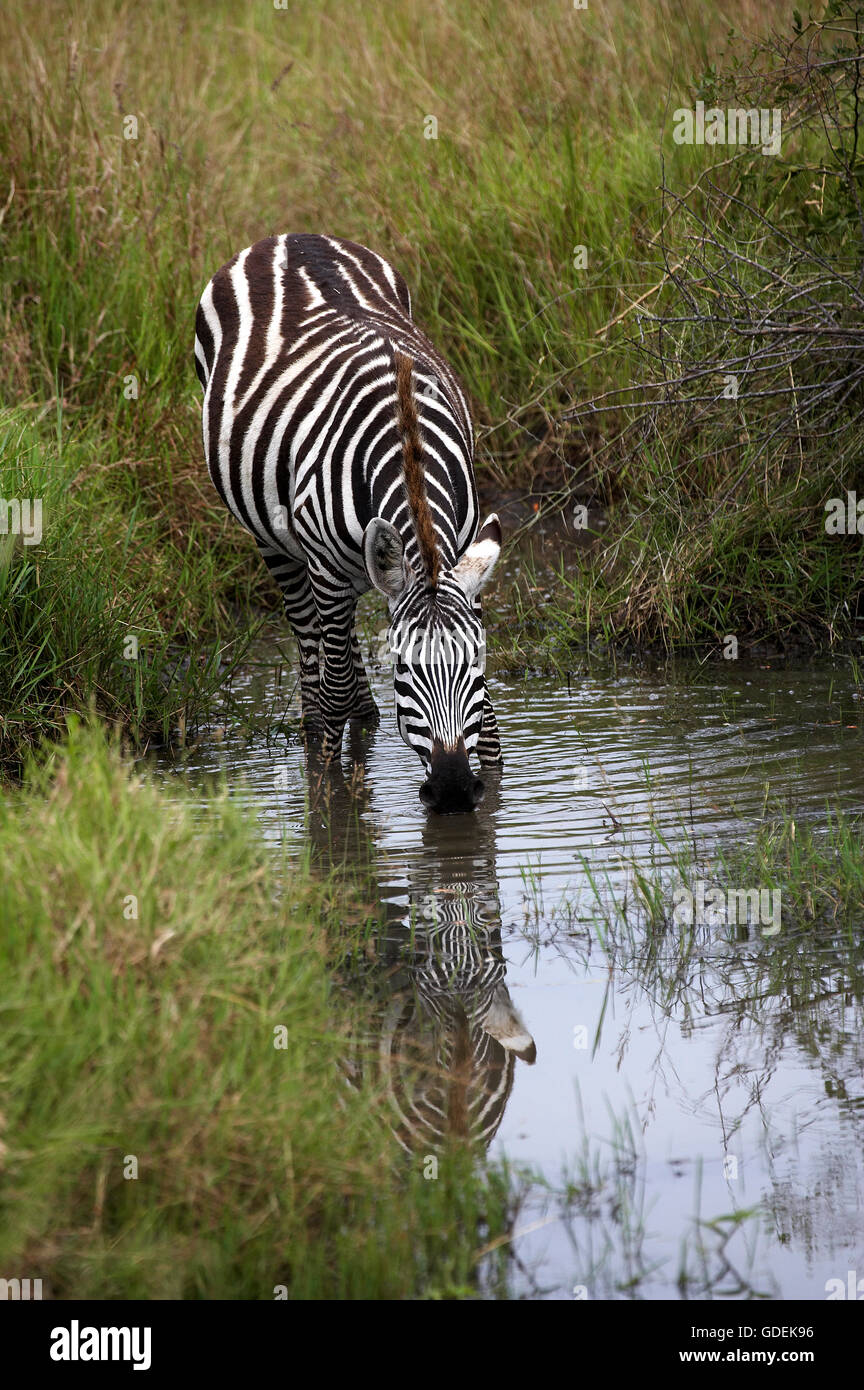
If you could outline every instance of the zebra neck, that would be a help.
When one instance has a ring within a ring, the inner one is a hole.
[[[401,535],[407,559],[415,575],[421,576],[426,574],[415,530],[411,519],[405,516],[405,508],[393,523]],[[445,574],[455,563],[454,549],[448,533],[436,526],[435,530],[437,547],[440,560],[440,571]]]
[[[460,530],[459,520],[451,497],[444,499],[439,489],[429,483],[427,474],[426,490],[441,574],[450,570],[457,560],[457,546]],[[426,573],[426,567],[423,562],[416,523],[404,486],[394,486],[390,491],[378,513],[396,529],[401,537],[406,557],[414,573],[419,576]]]

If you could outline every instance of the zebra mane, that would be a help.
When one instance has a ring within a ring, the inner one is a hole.
[[[394,350],[397,388],[397,420],[402,439],[405,488],[423,569],[429,584],[434,586],[438,583],[440,568],[440,556],[427,493],[417,412],[412,380],[413,358]]]

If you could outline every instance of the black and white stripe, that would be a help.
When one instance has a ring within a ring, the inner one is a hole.
[[[439,1153],[453,1140],[486,1149],[499,1128],[512,1089],[516,1057],[533,1065],[537,1048],[509,995],[499,927],[484,923],[476,884],[455,883],[414,903],[415,915],[410,931],[391,926],[377,971],[378,988],[386,991],[374,1012],[378,1033],[358,1038],[353,1056],[345,1059],[346,1075],[356,1085],[374,1057],[375,1074],[389,1096],[392,1130],[407,1153],[424,1155]]]
[[[374,583],[389,599],[398,722],[402,736],[419,754],[427,773],[424,799],[438,810],[471,809],[483,787],[468,771],[468,755],[476,750],[483,764],[501,761],[497,729],[477,651],[481,633],[478,594],[501,549],[497,518],[490,518],[479,533],[471,422],[466,398],[453,372],[412,320],[409,291],[402,277],[379,255],[351,242],[312,234],[269,237],[237,255],[213,277],[202,295],[196,319],[195,363],[204,390],[203,433],[207,469],[225,504],[256,539],[262,557],[282,590],[287,616],[298,641],[304,723],[334,753],[349,717],[373,723],[377,716],[354,632],[354,610],[358,596]],[[420,492],[410,495],[396,374],[399,359],[406,359],[422,470]],[[421,522],[424,506],[434,532],[433,580]]]

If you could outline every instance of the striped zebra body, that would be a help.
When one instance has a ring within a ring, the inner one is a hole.
[[[264,561],[279,584],[298,645],[304,724],[330,755],[338,751],[347,719],[375,722],[377,715],[353,629],[356,599],[374,583],[389,599],[399,732],[420,757],[428,777],[420,796],[437,810],[469,810],[482,794],[482,784],[469,770],[468,755],[476,750],[482,763],[500,762],[500,743],[482,669],[482,629],[478,594],[501,549],[497,517],[489,518],[479,534],[471,420],[465,395],[449,366],[412,321],[409,291],[402,277],[378,255],[354,243],[321,236],[292,235],[266,238],[236,256],[211,279],[202,296],[196,320],[195,362],[204,389],[203,438],[209,475],[226,505],[255,538]]]

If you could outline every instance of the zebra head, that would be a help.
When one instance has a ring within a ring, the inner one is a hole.
[[[419,755],[427,777],[419,792],[424,804],[441,813],[472,811],[482,798],[485,786],[470,768],[469,757],[480,737],[486,696],[485,645],[478,595],[491,573],[501,549],[501,528],[496,514],[488,517],[474,542],[450,570],[441,569],[433,583],[426,574],[417,575],[406,557],[403,538],[394,526],[379,516],[370,522],[363,537],[364,562],[371,582],[387,597],[390,615],[389,646],[395,666],[395,695],[397,722],[403,741]]]

